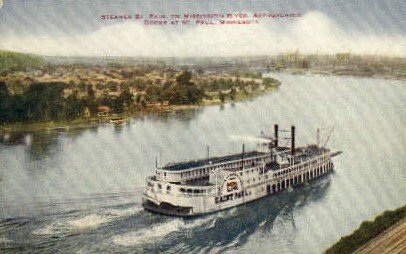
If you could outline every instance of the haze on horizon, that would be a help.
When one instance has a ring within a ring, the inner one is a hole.
[[[55,4],[50,1],[6,1],[0,12],[1,27],[0,48],[21,52],[52,56],[141,56],[164,57],[192,57],[272,55],[299,49],[301,53],[333,54],[340,52],[348,52],[359,54],[397,56],[406,57],[406,34],[401,1],[372,1],[368,6],[360,1],[328,1],[319,5],[315,0],[299,1],[294,0],[288,4],[283,1],[253,1],[251,5],[238,2],[233,5],[226,1],[202,4],[187,2],[170,4],[159,1],[142,1],[137,4],[126,1],[77,4],[64,1]],[[134,21],[108,22],[100,20],[100,14],[133,13],[178,14],[187,13],[250,13],[262,11],[277,13],[302,13],[302,18],[263,21],[258,25],[188,26],[146,26]]]

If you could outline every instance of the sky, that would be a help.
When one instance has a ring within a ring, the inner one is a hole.
[[[357,54],[374,54],[406,57],[406,6],[403,1],[372,0],[368,1],[354,0],[349,1],[339,0],[292,0],[243,1],[231,0],[199,1],[195,0],[160,1],[148,0],[133,1],[117,0],[112,1],[66,0],[62,1],[40,0],[4,0],[0,12],[0,48],[4,49],[50,56],[176,56],[183,57],[216,56],[273,55],[298,49],[303,53],[326,53],[349,52]],[[145,16],[152,14],[217,13],[246,13],[250,15],[257,12],[274,13],[299,13],[302,17],[261,20],[260,24],[250,25],[199,26],[193,25],[163,26],[146,26],[140,21],[106,21],[99,18],[105,14],[132,14],[139,13]]]

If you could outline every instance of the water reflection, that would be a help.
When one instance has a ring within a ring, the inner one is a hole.
[[[56,152],[60,149],[60,139],[67,138],[73,140],[79,138],[85,132],[90,132],[97,133],[99,126],[90,126],[85,128],[65,129],[60,129],[49,130],[42,132],[38,131],[34,132],[14,132],[2,134],[0,136],[0,147],[23,146],[27,152],[27,154],[31,160],[35,160],[44,158],[48,157]]]
[[[158,112],[150,114],[145,116],[144,119],[159,121],[162,123],[166,123],[176,121],[184,122],[188,122],[193,120],[199,117],[204,111],[204,107],[199,107],[197,108],[193,108],[180,110],[176,110],[165,112]]]
[[[25,144],[25,139],[27,134],[23,132],[18,132],[14,133],[10,133],[0,134],[0,144],[9,145],[14,145]]]
[[[188,246],[183,248],[190,249],[194,249],[202,246],[202,239],[205,239],[205,246],[223,246],[222,251],[242,245],[247,242],[252,235],[258,231],[267,232],[271,232],[278,217],[283,217],[283,222],[289,222],[283,226],[287,226],[295,230],[295,218],[294,211],[302,208],[312,202],[317,202],[324,198],[330,186],[332,175],[327,175],[308,184],[287,192],[266,197],[257,201],[234,208],[212,215],[206,215],[208,221],[215,217],[211,226],[199,227],[183,230],[182,234],[175,240],[183,243]],[[174,245],[173,241],[159,247],[163,251]],[[197,220],[203,220],[200,218],[190,220]]]

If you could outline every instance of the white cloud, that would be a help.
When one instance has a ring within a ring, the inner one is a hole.
[[[228,56],[274,54],[299,49],[305,53],[332,53],[346,51],[362,54],[377,54],[406,56],[406,36],[382,36],[362,34],[351,34],[341,28],[322,13],[316,12],[311,12],[300,18],[292,20],[264,21],[258,25],[240,25],[171,27],[165,26],[146,27],[138,23],[126,22],[107,26],[88,34],[69,34],[57,37],[47,36],[16,36],[5,38],[0,42],[0,46],[6,49],[46,55],[91,56],[109,55],[114,56]]]

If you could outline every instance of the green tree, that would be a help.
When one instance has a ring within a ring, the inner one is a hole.
[[[158,85],[152,84],[153,85],[149,85],[146,89],[146,97],[147,101],[152,102],[156,102],[161,101],[162,91],[160,87]]]
[[[222,104],[223,103],[225,102],[225,95],[221,90],[219,93],[219,98]]]
[[[10,108],[11,99],[11,95],[5,82],[0,82],[0,121],[4,123],[4,122],[8,122],[10,120],[11,106]]]
[[[237,92],[235,87],[232,87],[230,93],[230,99],[233,101],[235,101],[236,97],[236,94]]]
[[[126,89],[122,91],[118,98],[118,102],[123,110],[125,110],[125,106],[130,107],[134,102],[133,96],[129,89]]]
[[[85,104],[84,100],[78,98],[77,93],[73,93],[67,97],[66,102],[65,100],[64,115],[65,119],[69,120],[73,120],[79,118],[83,114],[85,106]]]

